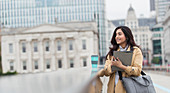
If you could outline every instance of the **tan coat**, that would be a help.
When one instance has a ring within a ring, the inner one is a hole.
[[[107,93],[114,93],[115,90],[115,93],[126,93],[126,92],[121,81],[122,80],[118,80],[118,82],[115,88],[114,89],[115,79],[115,72],[117,71],[112,72],[111,69],[111,61],[113,57],[108,55],[105,63],[104,69],[101,69],[98,73],[98,77],[103,77],[104,75],[106,76],[110,76],[109,80],[108,85]],[[132,75],[135,76],[140,76],[141,70],[142,70],[142,66],[143,56],[141,50],[137,47],[133,47],[134,49],[133,51],[132,62],[131,66],[128,66],[126,70],[123,72],[122,73],[122,77],[128,77]],[[103,84],[98,83],[101,85],[97,85],[99,87],[103,86],[102,85]],[[126,50],[129,51],[130,51],[130,47]],[[120,51],[120,49],[116,50],[119,51]]]

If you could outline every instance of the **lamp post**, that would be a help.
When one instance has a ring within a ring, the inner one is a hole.
[[[100,33],[99,26],[100,28],[99,18],[99,14],[95,12],[94,13],[94,20],[96,21],[98,30],[98,42],[99,54],[100,58],[99,56],[99,62],[102,66],[103,62],[103,56],[102,58],[101,54],[100,41],[101,41],[100,37]]]

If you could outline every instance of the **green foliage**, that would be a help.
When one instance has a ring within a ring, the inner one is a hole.
[[[158,57],[153,57],[152,62],[152,63],[157,64],[159,64],[160,60],[160,58]]]
[[[12,72],[9,71],[5,73],[2,73],[2,70],[0,70],[0,76],[3,75],[16,75],[18,73],[16,71]]]

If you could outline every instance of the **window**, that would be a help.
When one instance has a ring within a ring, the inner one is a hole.
[[[34,51],[34,52],[38,52],[38,43],[36,41],[33,43]]]
[[[13,44],[11,42],[9,45],[9,53],[13,53]]]
[[[61,51],[61,41],[59,39],[57,42],[57,50],[60,51]]]
[[[119,21],[119,25],[121,25],[121,21]]]
[[[69,40],[68,43],[69,41],[69,50],[73,50],[73,40]]]
[[[14,62],[12,60],[10,63],[10,71],[13,71],[14,69]]]
[[[70,67],[73,68],[74,66],[74,64],[73,59],[70,59]]]
[[[48,58],[46,61],[46,69],[50,69],[50,60]]]
[[[162,52],[161,48],[162,50],[161,44],[161,40],[153,40],[152,45],[153,43],[153,54],[161,54]]]
[[[34,69],[36,69],[37,71],[38,67],[38,61],[36,59],[34,62]]]
[[[23,70],[26,70],[27,69],[26,62],[27,61],[23,61]]]
[[[87,66],[87,62],[86,58],[83,58],[83,65],[84,67]]]
[[[26,43],[24,41],[22,44],[22,52],[25,53],[26,51]]]
[[[46,41],[45,44],[45,51],[49,51],[49,41]]]
[[[60,60],[62,59],[58,60],[58,67],[61,68],[62,68],[62,60]]]
[[[82,40],[82,46],[83,50],[86,50],[86,40]]]

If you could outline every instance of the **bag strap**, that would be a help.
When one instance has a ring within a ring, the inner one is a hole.
[[[122,75],[121,71],[118,71],[120,81],[121,79],[122,81]]]
[[[144,71],[142,69],[141,74],[142,75],[146,75]]]
[[[132,45],[130,48],[130,51],[133,51],[134,49]]]

